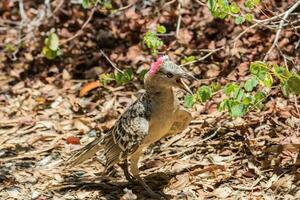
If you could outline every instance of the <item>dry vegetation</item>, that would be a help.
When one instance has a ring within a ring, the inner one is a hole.
[[[220,82],[222,86],[231,81],[240,82],[247,79],[250,62],[264,59],[287,67],[292,71],[299,73],[300,69],[299,50],[299,22],[300,6],[284,19],[285,15],[280,15],[290,8],[297,1],[289,0],[265,0],[254,13],[257,19],[264,20],[275,16],[274,20],[259,24],[255,22],[235,25],[232,19],[222,20],[213,17],[206,6],[198,0],[183,0],[179,7],[177,1],[135,0],[124,1],[120,0],[113,1],[113,12],[101,7],[85,9],[75,1],[54,0],[36,1],[23,1],[1,0],[0,6],[0,102],[0,199],[149,199],[141,186],[127,183],[121,169],[117,165],[109,177],[99,177],[103,168],[101,155],[73,169],[64,169],[63,163],[73,152],[95,138],[97,134],[109,129],[120,114],[136,99],[137,91],[142,90],[142,82],[137,78],[126,85],[117,85],[113,83],[97,88],[84,97],[79,97],[79,92],[85,82],[97,80],[97,75],[106,72],[112,72],[114,68],[101,53],[100,49],[106,53],[111,61],[123,70],[132,68],[136,74],[149,66],[154,57],[141,43],[146,32],[159,24],[165,25],[169,34],[161,37],[165,44],[160,51],[168,54],[173,60],[179,62],[184,56],[195,55],[200,61],[186,66],[196,77],[203,80],[192,84],[193,91],[202,84],[209,84],[213,81]],[[261,111],[253,110],[242,118],[233,119],[225,112],[217,112],[217,104],[224,96],[220,93],[216,94],[213,99],[203,104],[197,104],[191,109],[194,119],[188,129],[182,133],[159,142],[146,152],[141,163],[142,174],[154,191],[162,191],[174,199],[300,199],[300,152],[300,117],[299,96],[293,95],[286,98],[278,87],[274,87],[267,98]],[[48,60],[41,54],[44,44],[44,40],[51,31],[56,32],[60,39],[60,49],[64,55],[53,60]],[[277,39],[275,33],[281,30]],[[202,59],[209,52],[213,53]]]

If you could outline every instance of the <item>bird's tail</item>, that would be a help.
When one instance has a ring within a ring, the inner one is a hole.
[[[104,138],[103,137],[99,137],[97,138],[85,146],[81,149],[74,155],[70,157],[67,161],[66,166],[69,167],[73,167],[81,163],[95,155],[102,147],[102,144],[101,144]]]

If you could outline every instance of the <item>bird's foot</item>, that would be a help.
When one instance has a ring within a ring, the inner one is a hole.
[[[132,183],[136,182],[136,181],[135,177],[130,174],[128,170],[124,170],[124,174],[128,182]]]
[[[141,177],[138,177],[136,178],[138,182],[142,185],[149,195],[151,197],[155,199],[165,199],[167,198],[163,195],[157,193],[152,190],[145,182]]]
[[[134,183],[136,180],[134,176],[129,172],[129,167],[127,159],[126,159],[123,164],[120,164],[120,165],[123,170],[125,176],[128,182]]]

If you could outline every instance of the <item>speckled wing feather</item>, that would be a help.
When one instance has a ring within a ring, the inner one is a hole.
[[[105,154],[107,161],[106,166],[106,170],[112,166],[116,163],[132,153],[133,153],[148,133],[152,106],[151,99],[146,97],[146,95],[143,95],[126,110],[116,122],[110,131],[102,138],[97,138],[93,141],[84,147],[67,161],[67,166],[74,166],[79,164],[95,155],[101,148],[105,148]]]
[[[105,146],[105,154],[107,159],[106,170],[112,166],[119,161],[123,159],[135,151],[140,144],[148,133],[152,106],[151,99],[144,95],[143,95],[133,104],[127,109],[115,124],[111,131],[111,134],[104,140]]]

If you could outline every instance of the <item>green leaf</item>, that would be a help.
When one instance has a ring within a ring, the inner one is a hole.
[[[103,3],[103,7],[108,10],[111,10],[113,7],[111,2],[110,1],[106,1]]]
[[[253,76],[252,78],[246,81],[244,87],[247,92],[251,92],[257,85],[258,84],[258,80],[256,76]]]
[[[243,17],[247,20],[245,21],[252,22],[254,18],[254,17],[252,13],[248,13]]]
[[[229,99],[225,99],[217,105],[218,112],[219,111],[223,111],[227,109],[229,109],[230,105],[230,100]]]
[[[266,74],[263,81],[264,86],[268,88],[272,87],[273,83],[273,78],[271,74],[270,73],[266,73]]]
[[[82,5],[84,9],[87,9],[89,6],[89,0],[82,0]]]
[[[213,82],[210,84],[210,88],[211,88],[213,92],[215,92],[221,89],[221,86],[219,82]]]
[[[45,55],[43,56],[50,60],[52,60],[56,58],[57,56],[57,52],[55,51],[53,51],[46,46],[44,46],[42,50],[42,54]]]
[[[262,92],[260,91],[256,93],[254,97],[255,101],[255,103],[262,102],[266,97],[266,95]]]
[[[286,81],[282,86],[281,88],[284,96],[287,97],[289,96],[290,92],[289,87]]]
[[[197,93],[196,93],[198,98],[202,103],[206,102],[210,97],[211,99],[212,93],[212,91],[210,87],[208,86],[204,86],[200,87],[197,91]]]
[[[144,80],[144,78],[146,74],[148,71],[149,70],[143,69],[139,74],[139,78],[140,80]]]
[[[112,74],[106,73],[104,74],[99,75],[99,80],[103,85],[107,85],[109,83],[114,80],[114,78]]]
[[[248,97],[244,97],[242,103],[243,101],[243,104],[247,106],[251,104],[252,100],[252,97],[250,96],[246,96]]]
[[[258,75],[260,71],[264,70],[265,71],[266,71],[267,65],[265,62],[259,61],[255,61],[254,63],[253,61],[250,65],[250,70],[251,74],[256,75]]]
[[[256,93],[254,97],[254,104],[253,102],[254,107],[259,108],[257,109],[261,109],[263,106],[263,101],[265,100],[266,96],[263,92],[260,91]]]
[[[252,9],[260,3],[260,0],[247,0],[247,2],[246,0],[244,4],[245,6],[246,7],[250,9]]]
[[[239,25],[245,22],[245,18],[242,16],[237,16],[235,19],[235,24]]]
[[[119,85],[123,84],[124,80],[124,78],[122,77],[124,77],[123,73],[119,72],[117,72],[114,74],[114,78],[117,84]]]
[[[184,98],[184,106],[188,108],[191,108],[194,104],[194,96],[192,95],[186,95]]]
[[[126,69],[124,72],[124,74],[125,78],[124,76],[125,82],[129,82],[129,81],[133,80],[134,76],[133,70],[130,68],[131,69]]]
[[[238,14],[240,11],[240,7],[234,2],[232,3],[231,3],[230,7],[230,11],[234,14]]]
[[[232,117],[239,117],[243,116],[246,112],[246,108],[245,105],[242,104],[238,102],[233,102],[233,103],[230,108],[229,113]]]
[[[276,77],[278,77],[280,80],[284,79],[288,80],[287,79],[292,76],[291,72],[286,68],[285,67],[281,67],[276,65],[274,65],[272,69]]]
[[[6,52],[12,53],[16,51],[17,47],[13,44],[11,43],[9,43],[5,45],[4,50]]]
[[[224,88],[224,93],[228,96],[229,96],[238,88],[240,87],[234,83],[231,83],[227,84]]]
[[[181,60],[181,64],[189,63],[197,59],[196,58],[196,57],[192,55],[193,56],[186,56],[182,59]]]
[[[53,51],[57,51],[59,47],[59,40],[58,36],[54,33],[52,33],[48,36],[49,37],[45,39],[45,44],[49,49]]]
[[[240,101],[244,98],[245,94],[244,90],[239,87],[237,89],[236,87],[233,93],[233,98],[239,101]]]
[[[216,5],[216,0],[208,0],[207,5],[209,9],[210,10],[214,10]]]
[[[144,45],[146,45],[149,49],[150,47],[152,54],[156,55],[158,51],[156,50],[165,44],[160,40],[161,39],[157,37],[156,33],[149,31],[145,34],[145,35],[143,39],[143,41]]]
[[[161,25],[159,25],[156,30],[157,32],[162,34],[166,33],[167,30],[166,30],[165,26]]]
[[[299,94],[300,92],[300,76],[294,73],[287,81],[286,83],[287,83],[288,90],[296,94]]]

